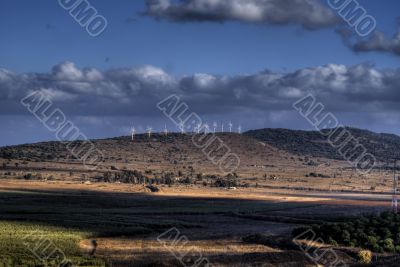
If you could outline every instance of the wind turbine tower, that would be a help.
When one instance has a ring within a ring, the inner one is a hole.
[[[240,124],[238,127],[238,134],[241,134],[242,130],[242,128]]]
[[[214,122],[213,125],[213,133],[215,134],[216,133],[216,129],[218,125],[217,126],[217,122]]]
[[[198,125],[197,123],[196,130],[197,134],[200,134],[201,126],[200,122]]]
[[[164,132],[165,136],[169,135],[168,134],[168,130],[166,125],[165,123]]]
[[[205,134],[207,134],[208,133],[210,128],[208,124],[206,123],[204,126],[205,130]]]
[[[185,134],[185,127],[184,122],[180,122],[179,125],[179,129],[180,127],[181,134]]]
[[[134,139],[136,132],[135,127],[132,127],[131,136],[131,140],[134,141]]]
[[[228,126],[229,124],[229,132],[232,133],[232,129],[233,125],[232,122],[229,122]]]
[[[148,126],[146,130],[147,130],[148,136],[150,139],[153,129],[151,126]]]

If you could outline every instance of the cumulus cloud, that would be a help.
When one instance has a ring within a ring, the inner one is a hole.
[[[294,102],[310,93],[325,105],[327,111],[333,112],[342,124],[382,131],[398,132],[400,108],[398,104],[400,100],[400,69],[389,69],[381,70],[368,63],[351,66],[332,64],[301,69],[286,73],[267,71],[252,74],[228,76],[203,73],[176,77],[155,66],[113,69],[103,71],[93,68],[79,68],[69,61],[53,67],[48,73],[17,73],[0,67],[0,121],[5,129],[14,129],[18,136],[10,130],[5,131],[0,144],[27,142],[26,136],[19,130],[31,123],[35,127],[28,131],[37,133],[29,141],[45,140],[51,138],[47,130],[19,103],[29,92],[40,91],[53,101],[55,108],[60,108],[86,134],[91,137],[104,137],[121,135],[120,129],[136,125],[138,130],[143,129],[150,123],[159,131],[167,122],[169,130],[178,130],[156,107],[158,102],[173,94],[179,95],[191,110],[209,122],[233,121],[237,127],[240,122],[244,129],[271,127],[296,128],[311,128],[310,124],[299,115],[292,107]]]
[[[238,21],[248,23],[253,23],[277,25],[284,25],[291,24],[300,25],[307,29],[314,29],[332,26],[338,23],[337,17],[333,14],[331,10],[323,5],[317,0],[183,0],[176,2],[169,0],[146,0],[147,9],[146,14],[155,18],[168,20],[177,22],[200,21],[220,22],[233,21]]]
[[[229,114],[237,111],[250,112],[288,111],[292,110],[292,103],[310,92],[332,110],[354,112],[396,110],[400,109],[397,104],[400,100],[400,70],[380,70],[369,64],[362,64],[350,66],[332,64],[310,68],[305,68],[289,73],[282,73],[267,71],[248,75],[222,76],[207,74],[198,74],[176,77],[159,68],[152,66],[116,69],[102,71],[91,68],[78,69],[72,62],[66,62],[55,66],[50,73],[31,73],[19,74],[0,68],[0,115],[15,115],[27,113],[18,101],[31,92],[40,90],[68,114],[84,116],[161,116],[155,104],[171,94],[177,94],[199,114]]]
[[[360,39],[355,36],[349,32],[345,30],[339,30],[338,32],[342,37],[345,44],[349,47],[355,52],[380,52],[389,53],[400,57],[400,26],[396,33],[393,37],[389,37],[382,32],[377,30],[372,33],[368,39]]]

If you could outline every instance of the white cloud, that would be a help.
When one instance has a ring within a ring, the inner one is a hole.
[[[50,73],[18,74],[5,70],[0,71],[7,76],[0,79],[0,114],[18,114],[22,111],[19,102],[29,91],[41,90],[53,100],[59,104],[67,111],[78,115],[87,116],[106,115],[111,116],[132,114],[137,115],[159,114],[155,104],[171,94],[177,94],[200,113],[229,113],[236,109],[252,111],[290,110],[295,99],[307,94],[312,93],[332,109],[341,110],[399,110],[400,93],[398,89],[400,85],[400,70],[379,70],[368,64],[362,64],[350,66],[331,64],[312,68],[307,68],[288,73],[261,72],[249,75],[221,76],[203,73],[179,77],[175,77],[156,67],[149,66],[102,71],[95,69],[88,69],[80,70],[71,63],[63,63],[52,69],[59,69]]]
[[[68,61],[61,64],[57,65],[53,68],[53,74],[60,80],[79,80],[83,78],[83,74],[81,70],[77,69],[74,64],[75,63],[69,62]]]

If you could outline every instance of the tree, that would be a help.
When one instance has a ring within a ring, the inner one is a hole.
[[[367,239],[366,247],[370,248],[371,249],[375,250],[374,248],[378,247],[379,245],[378,246],[378,241],[377,237],[373,236],[368,236]]]
[[[393,236],[392,235],[391,231],[387,228],[381,228],[380,231],[382,239],[389,239]]]
[[[24,179],[28,180],[32,179],[32,174],[30,173],[28,173],[24,175]]]
[[[327,241],[327,243],[333,246],[337,247],[338,245],[337,241],[336,241],[331,237],[329,237]]]
[[[383,242],[383,246],[384,250],[390,252],[394,252],[395,248],[394,246],[393,239],[389,238],[386,238]]]
[[[166,173],[165,175],[164,173],[163,180],[164,178],[164,183],[167,185],[172,185],[174,181],[173,182],[173,178],[171,174],[172,173]]]
[[[351,236],[348,230],[343,230],[341,234],[341,241],[346,244],[349,244],[351,240]]]

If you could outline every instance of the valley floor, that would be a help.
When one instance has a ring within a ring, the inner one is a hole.
[[[26,234],[42,229],[63,231],[76,233],[73,239],[67,240],[66,257],[75,258],[80,257],[81,266],[94,266],[89,261],[96,261],[99,266],[193,266],[197,259],[207,260],[216,266],[316,266],[316,264],[301,251],[280,246],[268,246],[252,242],[244,242],[243,238],[256,234],[289,239],[292,230],[300,226],[325,221],[331,221],[364,213],[375,213],[390,209],[391,195],[379,193],[341,193],[317,191],[308,191],[272,188],[239,188],[235,190],[197,186],[160,186],[160,192],[154,193],[148,192],[144,186],[138,185],[95,183],[83,183],[75,181],[31,181],[8,179],[0,179],[0,222],[9,224],[8,233],[3,233],[2,238],[9,241],[0,240],[0,248],[4,256],[5,243],[19,251],[13,256],[8,248],[8,260],[30,254],[21,244],[21,238],[14,238],[15,231],[10,225],[23,223],[30,231],[24,230]],[[356,263],[355,259],[345,255],[341,257],[350,265]],[[181,238],[184,242],[175,243],[167,241],[170,236]],[[93,257],[89,255],[93,247],[91,243],[95,239],[98,245]],[[60,244],[62,250],[65,244],[57,239],[53,242]],[[165,231],[167,234],[158,239]],[[16,243],[10,245],[10,240]]]

